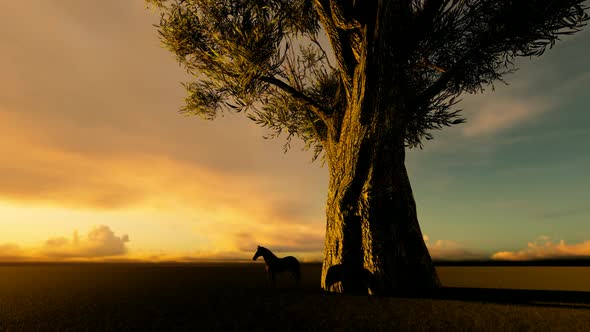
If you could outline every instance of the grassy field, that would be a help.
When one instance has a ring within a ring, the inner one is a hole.
[[[261,330],[280,331],[338,330],[467,331],[590,331],[590,307],[584,303],[586,293],[576,293],[577,297],[568,298],[572,293],[507,291],[459,288],[447,288],[435,298],[416,298],[349,296],[322,293],[318,287],[320,266],[316,264],[304,264],[302,268],[302,282],[299,289],[290,288],[291,280],[285,276],[279,280],[279,289],[266,289],[263,263],[248,264],[152,265],[115,264],[7,265],[0,266],[0,331],[27,331],[108,330],[115,331],[144,330],[191,330],[195,331],[228,330],[250,331]],[[438,267],[442,282],[447,285],[454,271]]]

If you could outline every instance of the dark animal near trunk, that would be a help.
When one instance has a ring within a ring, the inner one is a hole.
[[[294,257],[290,256],[279,258],[275,255],[268,249],[260,246],[258,246],[257,250],[253,258],[255,261],[258,257],[262,256],[264,260],[268,279],[273,287],[277,286],[276,285],[276,280],[275,279],[276,273],[290,272],[293,276],[297,285],[299,284],[300,278],[300,264],[298,260]]]

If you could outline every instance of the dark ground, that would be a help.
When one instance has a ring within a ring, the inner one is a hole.
[[[427,331],[471,330],[494,331],[590,331],[590,297],[584,292],[542,292],[456,288],[445,289],[435,298],[414,298],[337,295],[322,293],[319,288],[320,264],[304,264],[302,268],[302,282],[299,289],[290,288],[292,280],[285,276],[279,279],[279,289],[266,289],[263,263],[251,264],[150,265],[128,264],[80,264],[6,265],[0,266],[0,331],[56,331],[79,330],[102,331],[159,330],[176,331],[183,330],[202,331],[223,330],[252,331],[261,330],[274,331],[355,330],[370,331],[378,330]]]

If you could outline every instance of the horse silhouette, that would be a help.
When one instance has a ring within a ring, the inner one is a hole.
[[[338,264],[339,265],[334,265],[329,268],[326,274],[325,285],[326,290],[330,290],[336,283],[342,283],[342,287],[346,288],[348,293],[359,294],[378,294],[378,290],[375,276],[368,270],[364,268],[355,268],[345,267],[344,265]]]
[[[268,249],[264,247],[258,246],[255,254],[252,259],[255,260],[259,257],[262,256],[265,262],[265,266],[267,274],[267,277],[273,287],[277,287],[276,286],[275,274],[285,272],[290,272],[293,276],[297,285],[299,284],[300,278],[300,264],[298,260],[294,257],[290,256],[279,258]]]

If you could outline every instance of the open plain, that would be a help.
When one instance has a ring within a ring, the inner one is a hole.
[[[494,289],[494,282],[501,283],[497,274],[491,273],[489,280],[470,280],[472,284],[481,288],[447,287],[432,298],[417,298],[337,295],[322,292],[319,287],[321,265],[317,264],[303,264],[301,285],[297,288],[292,287],[293,281],[286,275],[279,277],[277,290],[266,287],[263,263],[160,264],[0,264],[0,331],[128,331],[132,330],[253,331],[259,330],[278,331],[327,331],[331,330],[402,331],[590,331],[590,306],[586,292],[506,290]],[[442,266],[437,268],[444,286],[470,285],[465,280],[473,277],[465,270]],[[486,276],[480,271],[473,275]],[[585,278],[577,271],[578,279]]]

